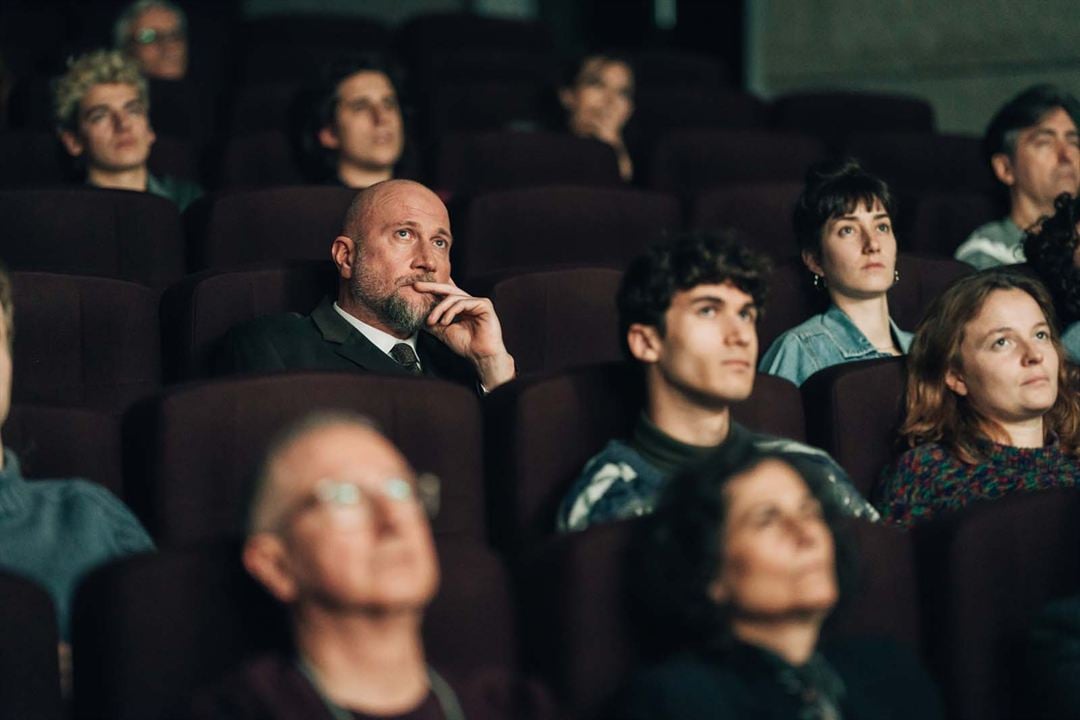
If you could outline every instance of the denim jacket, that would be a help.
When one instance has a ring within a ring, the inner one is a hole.
[[[815,372],[837,364],[889,356],[875,348],[842,310],[835,305],[830,305],[826,312],[812,317],[803,323],[781,334],[773,343],[760,360],[758,371],[787,379],[799,386]],[[891,332],[898,346],[906,355],[913,338],[912,333],[901,331],[890,318]]]

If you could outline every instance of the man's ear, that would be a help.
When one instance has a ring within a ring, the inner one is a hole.
[[[724,605],[728,603],[730,599],[728,589],[721,579],[718,577],[712,580],[707,587],[707,595],[716,605]]]
[[[280,538],[270,533],[258,533],[249,537],[244,544],[242,555],[243,564],[250,575],[262,585],[276,598],[283,603],[291,603],[297,597],[297,587],[287,559],[284,544]]]
[[[991,167],[998,180],[1007,186],[1012,187],[1015,183],[1015,176],[1012,162],[1009,156],[1005,153],[995,153],[991,158]]]
[[[824,277],[824,271],[817,256],[809,250],[803,250],[801,253],[801,259],[806,266],[813,274]]]
[[[627,345],[633,357],[642,362],[649,363],[654,363],[658,361],[663,347],[663,341],[656,327],[640,323],[634,323],[627,329]]]
[[[340,277],[345,278],[351,278],[354,256],[356,249],[355,241],[351,237],[343,235],[339,235],[334,240],[331,247],[331,257],[338,269]]]
[[[966,396],[968,393],[966,383],[961,375],[952,369],[946,370],[945,379],[946,385],[951,391],[960,396]]]
[[[61,130],[59,133],[59,138],[66,151],[73,157],[80,157],[85,150],[85,146],[75,133],[68,130]]]
[[[321,146],[327,149],[336,150],[340,149],[340,139],[333,127],[328,125],[320,129],[316,134],[316,138]]]

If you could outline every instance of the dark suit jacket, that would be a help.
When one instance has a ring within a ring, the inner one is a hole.
[[[382,374],[409,375],[405,368],[374,345],[337,313],[330,298],[325,298],[308,316],[292,313],[258,318],[235,327],[226,335],[217,364],[220,374],[233,374],[301,370],[319,370],[364,371]],[[468,361],[454,353],[431,335],[421,331],[417,340],[417,353],[425,376],[440,378],[478,387],[474,368]]]

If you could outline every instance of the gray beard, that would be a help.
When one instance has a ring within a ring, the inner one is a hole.
[[[415,334],[423,327],[427,317],[437,302],[436,298],[432,297],[426,307],[417,307],[411,304],[400,295],[400,287],[395,288],[389,295],[378,297],[372,296],[368,291],[371,279],[364,272],[362,268],[355,267],[349,283],[349,290],[353,300],[367,308],[385,325],[403,336],[410,336]]]

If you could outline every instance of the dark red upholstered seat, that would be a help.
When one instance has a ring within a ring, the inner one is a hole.
[[[13,276],[16,337],[14,344],[15,379],[12,396],[16,402],[68,406],[94,407],[103,410],[121,410],[134,401],[155,391],[160,385],[160,342],[157,294],[149,288],[130,282],[100,278],[46,273],[16,272]]]
[[[183,241],[177,208],[171,201],[142,192],[78,187],[77,188],[0,191],[0,227],[5,228],[0,243],[0,256],[9,269],[60,272],[111,277],[160,288],[179,278],[184,272]]]
[[[616,186],[621,184],[616,157],[611,147],[597,140],[576,137],[568,134],[540,132],[498,132],[473,134],[452,134],[443,138],[438,154],[434,185],[437,189],[466,194],[495,190],[557,184]]]
[[[884,358],[836,365],[814,373],[801,387],[809,439],[812,444],[829,452],[848,473],[857,489],[866,497],[872,500],[882,469],[898,455],[897,432],[903,419],[906,365],[903,358]]]
[[[73,717],[86,720],[108,717],[120,720],[150,720],[176,716],[198,688],[214,684],[222,675],[261,652],[290,647],[286,614],[242,569],[238,543],[215,543],[196,549],[167,551],[121,560],[92,573],[78,591],[74,613],[75,680]],[[494,553],[475,543],[441,537],[437,547],[442,571],[440,591],[427,614],[423,633],[429,661],[443,669],[462,672],[488,667],[514,668],[516,641],[510,589],[505,569]]]
[[[666,236],[679,233],[681,214],[676,198],[663,194],[618,188],[544,187],[489,193],[476,198],[470,205],[464,237],[453,253],[455,275],[473,277],[509,269],[550,264],[579,263],[610,264],[620,268]]]
[[[823,138],[837,152],[850,134],[865,132],[916,132],[931,133],[934,129],[934,113],[930,102],[919,97],[859,91],[822,91],[792,93],[773,99],[773,120],[776,127],[804,132]]]
[[[514,356],[518,374],[553,371],[575,366],[617,361],[623,358],[615,299],[622,272],[610,268],[580,267],[523,273],[506,278],[495,284],[490,296],[498,313],[506,346]]]
[[[3,425],[3,445],[17,454],[23,475],[29,478],[54,479],[79,478],[91,480],[106,487],[119,497],[123,498],[122,475],[122,454],[120,432],[120,419],[114,414],[79,408],[64,408],[35,405],[14,405]]]
[[[221,268],[259,262],[310,259],[330,261],[330,248],[333,241],[341,232],[346,211],[356,195],[356,190],[331,186],[296,186],[232,192],[206,198],[188,211],[187,224],[192,265],[198,268],[212,267]]]
[[[1070,489],[1018,494],[979,503],[960,512],[946,515],[915,529],[917,557],[924,593],[924,625],[931,666],[943,688],[949,716],[962,720],[993,720],[1026,717],[1024,705],[1019,702],[1025,680],[1024,649],[1032,616],[1050,600],[1077,593],[1080,588],[1080,491]]]
[[[281,427],[316,409],[344,409],[370,416],[420,472],[433,472],[442,479],[441,511],[433,523],[436,533],[485,539],[480,403],[474,392],[459,385],[427,378],[389,377],[357,373],[311,372],[193,383],[169,390],[134,409],[125,420],[126,483],[127,499],[160,545],[177,546],[240,533],[246,483],[267,443]]]
[[[253,188],[304,184],[306,180],[293,146],[285,132],[275,129],[232,138],[226,145],[221,165],[218,185],[223,188]]]
[[[944,190],[991,191],[996,184],[981,149],[981,140],[974,136],[918,132],[879,132],[855,134],[848,139],[845,153],[859,159],[865,168],[886,180],[894,191],[923,192],[935,189]]]
[[[812,136],[790,132],[728,129],[687,129],[670,133],[661,140],[654,154],[650,184],[655,189],[677,193],[688,198],[704,189],[719,185],[767,182],[802,181],[809,166],[825,157],[825,149],[821,142]]]
[[[980,193],[957,191],[950,192],[941,191],[924,193],[917,201],[909,237],[905,239],[906,245],[911,251],[952,258],[957,247],[978,227],[989,221],[1000,219],[1001,214],[996,210],[994,202],[990,195]]]
[[[275,264],[242,270],[210,270],[188,276],[165,291],[160,302],[166,379],[170,381],[207,376],[211,372],[218,343],[233,326],[261,316],[287,312],[310,313],[325,295],[336,296],[338,276],[334,265],[327,259]]]
[[[802,182],[779,182],[775,183],[750,183],[719,187],[704,191],[697,196],[692,224],[697,229],[735,228],[743,233],[753,248],[776,259],[786,258],[799,255],[792,225],[792,215],[795,203],[803,187]]]
[[[4,638],[0,646],[0,706],[5,717],[33,720],[60,720],[66,716],[60,694],[60,682],[57,651],[59,637],[54,606],[50,595],[44,588],[20,576],[0,572],[0,595],[3,611],[0,615],[0,637]]]

